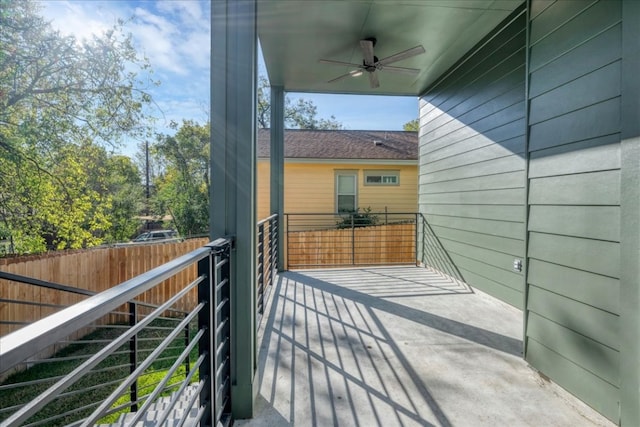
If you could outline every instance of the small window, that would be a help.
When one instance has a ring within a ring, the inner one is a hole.
[[[345,172],[336,173],[336,202],[337,212],[341,213],[344,212],[355,212],[357,208],[357,176],[355,173]]]
[[[399,171],[364,171],[364,185],[371,185],[390,186],[399,185]]]

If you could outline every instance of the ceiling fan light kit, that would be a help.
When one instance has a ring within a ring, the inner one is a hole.
[[[320,63],[345,66],[351,67],[356,69],[328,81],[328,83],[336,82],[348,77],[356,77],[361,76],[365,71],[369,74],[370,88],[376,88],[380,86],[377,74],[377,71],[391,72],[400,73],[408,75],[417,75],[420,71],[419,69],[393,66],[388,65],[426,52],[422,45],[420,45],[414,47],[397,53],[382,59],[380,59],[373,53],[377,40],[373,37],[362,39],[359,43],[363,56],[362,64],[357,64],[346,62],[324,59],[319,60]]]

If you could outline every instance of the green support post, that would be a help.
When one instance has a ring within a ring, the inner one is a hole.
[[[284,270],[284,227],[281,225],[284,224],[284,104],[285,94],[283,86],[271,85],[270,144],[270,210],[271,214],[278,214],[278,241],[280,244],[278,254],[277,265],[278,271]]]
[[[232,414],[235,419],[251,418],[253,413],[256,354],[255,338],[256,328],[256,263],[256,235],[255,189],[256,165],[256,132],[255,123],[257,75],[257,0],[219,0],[212,3],[211,57],[211,138],[212,190],[210,206],[211,217],[210,230],[212,239],[227,235],[235,236],[235,245],[231,254],[231,350],[231,396]]]

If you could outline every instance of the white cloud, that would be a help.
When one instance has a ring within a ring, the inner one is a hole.
[[[93,7],[89,10],[84,3],[65,1],[48,1],[42,2],[44,18],[51,21],[52,27],[65,35],[74,35],[78,40],[89,39],[95,34],[102,34],[116,23],[119,14],[117,14],[107,8],[108,3],[98,2],[92,2]]]

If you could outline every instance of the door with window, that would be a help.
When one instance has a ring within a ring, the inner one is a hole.
[[[355,212],[357,209],[357,172],[353,171],[340,171],[336,173],[336,210],[338,213],[351,212]]]

